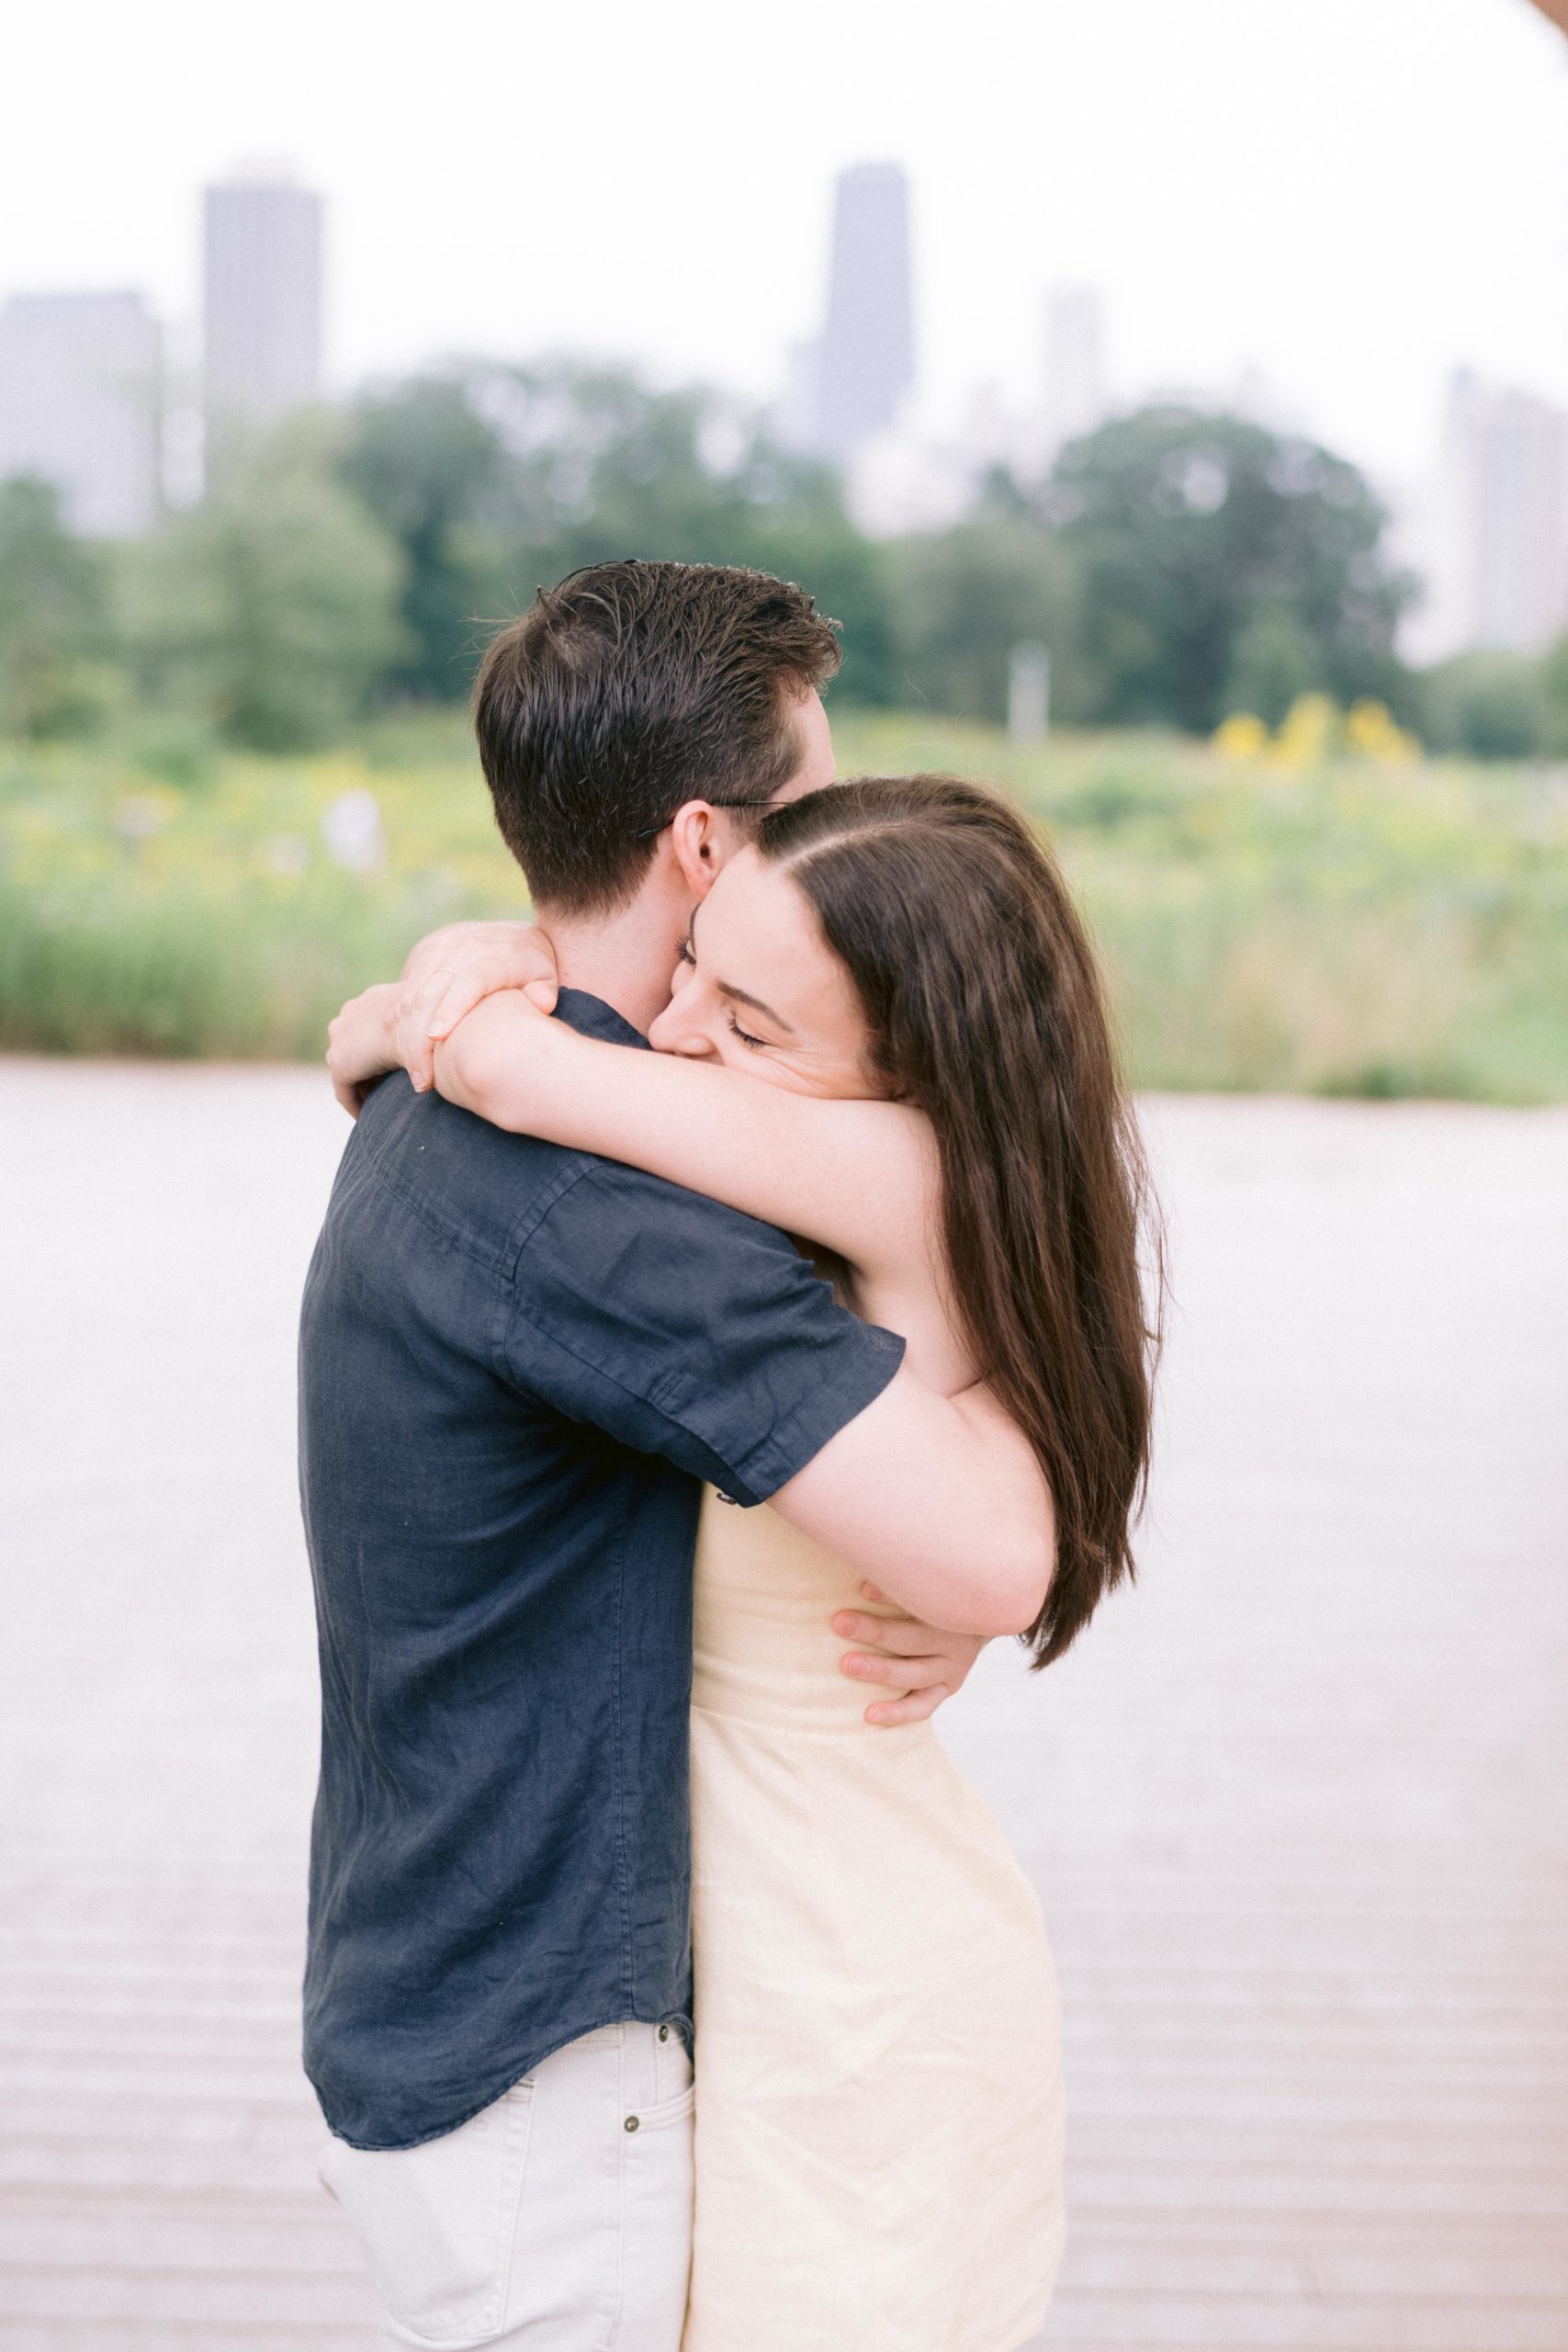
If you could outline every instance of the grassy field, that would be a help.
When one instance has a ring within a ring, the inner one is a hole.
[[[1015,750],[994,731],[921,717],[845,714],[836,725],[840,773],[942,767],[993,781],[1016,797],[1055,844],[1104,950],[1134,1082],[1146,1087],[1458,1097],[1523,1102],[1568,1099],[1568,780],[1553,771],[1338,761],[1291,771],[1152,736],[1057,737],[1038,751]],[[341,997],[394,970],[419,932],[457,916],[523,910],[522,882],[497,841],[463,722],[446,718],[374,729],[354,751],[296,760],[134,758],[104,746],[0,746],[0,1046],[49,1052],[313,1058]],[[365,826],[368,792],[380,820],[356,866],[333,855],[326,834]]]

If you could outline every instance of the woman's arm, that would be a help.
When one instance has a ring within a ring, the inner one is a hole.
[[[1023,1632],[1035,1622],[1045,1600],[1055,1569],[1055,1505],[1034,1451],[983,1384],[947,1398],[926,1386],[906,1364],[876,1399],[844,1427],[771,1498],[771,1507],[816,1542],[868,1575],[904,1608],[926,1622],[987,1638]]]
[[[496,1125],[627,1162],[821,1243],[866,1273],[902,1269],[926,1249],[940,1182],[934,1149],[923,1119],[908,1107],[885,1102],[810,1098],[724,1068],[591,1040],[542,1014],[513,990],[487,997],[436,1049],[435,1081],[445,1097]]]
[[[509,990],[486,998],[437,1049],[434,1079],[444,1096],[497,1125],[626,1161],[822,1242],[870,1275],[902,1272],[930,1248],[937,1170],[931,1137],[919,1115],[895,1103],[806,1098],[731,1070],[587,1039]],[[984,1387],[948,1396],[904,1366],[885,1392],[773,1498],[781,1514],[852,1563],[923,1623],[987,1638],[1032,1623],[1051,1578],[1054,1549],[1053,1503],[1030,1447]],[[334,1077],[346,1086],[371,1070],[408,1060],[399,1043],[395,988],[354,1000],[333,1025]],[[876,1654],[875,1620],[845,1633]],[[883,1705],[871,1713],[891,1722],[898,1712]]]

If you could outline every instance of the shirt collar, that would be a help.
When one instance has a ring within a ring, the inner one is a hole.
[[[648,1039],[609,1004],[584,990],[563,987],[558,994],[555,1015],[581,1034],[607,1042],[649,1049]]]

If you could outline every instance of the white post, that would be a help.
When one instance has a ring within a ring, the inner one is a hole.
[[[1008,705],[1008,729],[1010,741],[1018,744],[1038,743],[1047,737],[1049,719],[1049,654],[1044,643],[1032,640],[1015,644],[1010,655]]]

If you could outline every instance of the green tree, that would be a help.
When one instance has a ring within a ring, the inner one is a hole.
[[[1421,676],[1421,735],[1429,749],[1487,760],[1518,760],[1541,752],[1551,718],[1544,665],[1524,655],[1501,650],[1480,649],[1457,655],[1426,671]]]
[[[224,453],[205,502],[148,541],[126,549],[122,594],[125,638],[145,694],[155,703],[195,712],[238,741],[268,752],[302,748],[329,739],[363,710],[403,647],[397,611],[402,581],[400,553],[388,535],[348,492],[337,476],[329,424],[310,416]]]
[[[1324,673],[1319,645],[1297,614],[1288,605],[1269,604],[1261,605],[1244,624],[1234,647],[1229,673],[1222,695],[1226,713],[1248,711],[1276,729],[1299,697],[1318,688]]]
[[[107,661],[107,594],[103,551],[70,536],[62,518],[59,492],[50,483],[21,475],[0,484],[0,729],[31,736],[68,732],[94,717],[93,676]]]
[[[942,712],[999,722],[1006,718],[1011,650],[1021,639],[1043,640],[1052,658],[1052,702],[1058,716],[1076,717],[1075,700],[1081,691],[1077,657],[1076,587],[1067,554],[1034,522],[992,504],[987,510],[941,533],[917,534],[896,543],[887,551],[894,602],[895,677],[897,700],[919,702]]]
[[[1358,469],[1317,445],[1272,434],[1248,421],[1172,404],[1154,406],[1111,422],[1062,451],[1048,488],[1045,509],[1080,565],[1083,640],[1098,676],[1089,713],[1110,722],[1172,721],[1192,731],[1209,731],[1226,713],[1232,691],[1262,681],[1274,700],[1286,685],[1321,687],[1344,703],[1371,695],[1404,709],[1408,704],[1393,634],[1414,584],[1392,569],[1382,549],[1386,514]]]
[[[1540,749],[1555,760],[1568,759],[1568,634],[1559,638],[1541,659],[1539,667],[1541,722]]]
[[[484,635],[483,618],[496,616],[503,600],[504,552],[513,496],[512,459],[494,425],[478,412],[466,382],[458,376],[416,378],[364,397],[352,411],[341,468],[347,485],[400,547],[404,565],[400,608],[405,643],[386,681],[391,689],[419,699],[454,700],[466,693]]]
[[[702,390],[654,390],[623,370],[564,367],[494,371],[473,383],[469,396],[493,423],[511,455],[510,484],[502,520],[509,539],[501,565],[513,607],[580,565],[627,557],[749,566],[798,581],[843,628],[846,662],[837,691],[861,702],[887,698],[891,637],[882,553],[859,533],[844,510],[840,482],[830,469],[779,448],[752,415]]]

